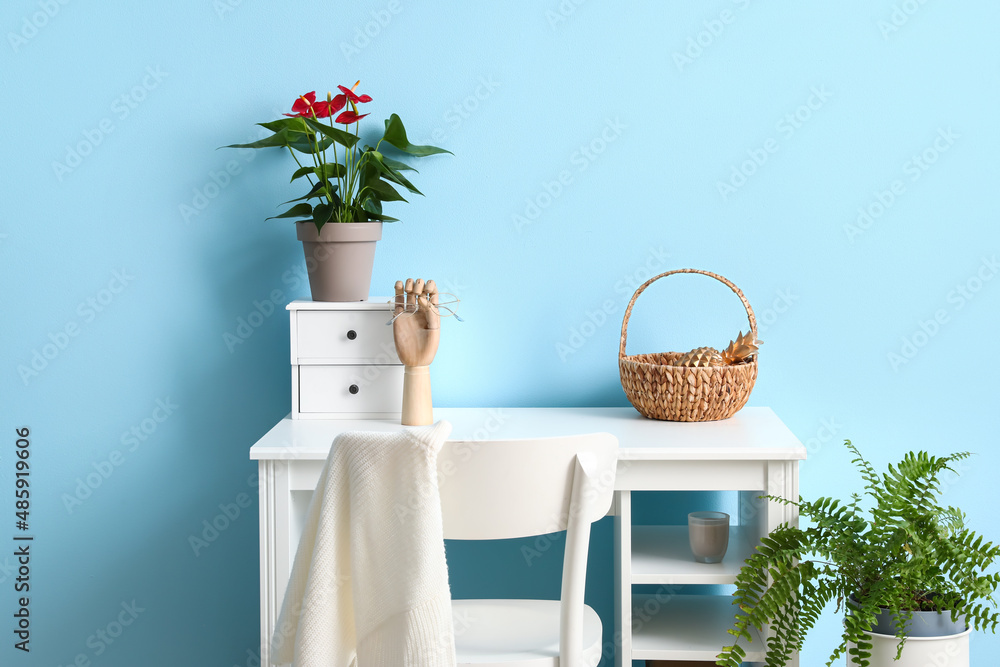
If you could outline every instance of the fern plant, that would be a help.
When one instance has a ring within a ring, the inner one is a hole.
[[[915,610],[948,612],[954,622],[964,617],[966,625],[995,632],[1000,619],[993,596],[1000,584],[1000,574],[987,572],[1000,554],[1000,548],[964,526],[967,518],[959,508],[940,506],[941,478],[947,472],[956,473],[950,465],[971,456],[966,451],[939,458],[922,451],[909,454],[879,475],[848,439],[845,443],[864,482],[864,494],[853,494],[847,504],[831,497],[795,502],[769,495],[765,499],[797,506],[801,517],[809,521],[806,529],[783,524],[764,538],[738,574],[734,603],[740,607],[733,628],[727,631],[737,639],[718,656],[717,665],[738,667],[747,656],[740,640],[751,641],[750,629],[770,625],[771,635],[767,640],[766,667],[781,667],[802,647],[807,632],[814,627],[825,607],[832,602],[845,614],[841,640],[828,659],[828,666],[849,651],[851,664],[869,667],[872,647],[871,631],[880,612],[894,615],[900,655],[906,639],[905,628]]]

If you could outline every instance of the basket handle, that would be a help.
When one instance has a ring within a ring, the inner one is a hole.
[[[755,315],[749,302],[741,290],[733,283],[721,275],[698,269],[677,269],[668,271],[649,279],[635,291],[626,309],[622,325],[620,343],[619,358],[625,357],[628,324],[633,307],[639,295],[652,283],[669,275],[686,273],[706,275],[725,284],[739,297],[747,312],[751,332],[756,340],[757,336],[757,324]]]

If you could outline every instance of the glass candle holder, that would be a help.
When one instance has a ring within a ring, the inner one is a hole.
[[[728,550],[730,517],[727,513],[712,511],[693,512],[688,515],[689,537],[690,547],[695,561],[702,563],[720,563]]]

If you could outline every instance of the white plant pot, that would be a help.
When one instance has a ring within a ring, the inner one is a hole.
[[[899,660],[895,661],[899,640],[893,635],[872,633],[872,645],[870,662],[872,667],[970,667],[969,639],[971,628],[959,634],[936,637],[908,637]],[[846,664],[853,667],[850,652]],[[848,650],[853,649],[855,645],[848,643]]]

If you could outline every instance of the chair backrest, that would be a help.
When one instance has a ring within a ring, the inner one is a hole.
[[[525,537],[566,530],[560,613],[560,664],[569,667],[583,666],[584,595],[591,523],[603,517],[611,506],[617,461],[618,442],[614,436],[604,433],[576,436],[518,440],[474,441],[447,441],[438,455],[438,477],[445,539],[477,540]]]
[[[470,540],[503,539],[538,535],[566,530],[571,515],[580,514],[589,524],[605,515],[611,504],[617,455],[617,439],[610,434],[599,433],[578,436],[512,440],[447,441],[438,455],[438,474],[445,538]],[[583,495],[578,507],[573,507],[573,484],[585,486],[577,491]],[[583,464],[583,474],[578,476],[576,460],[579,456]]]

